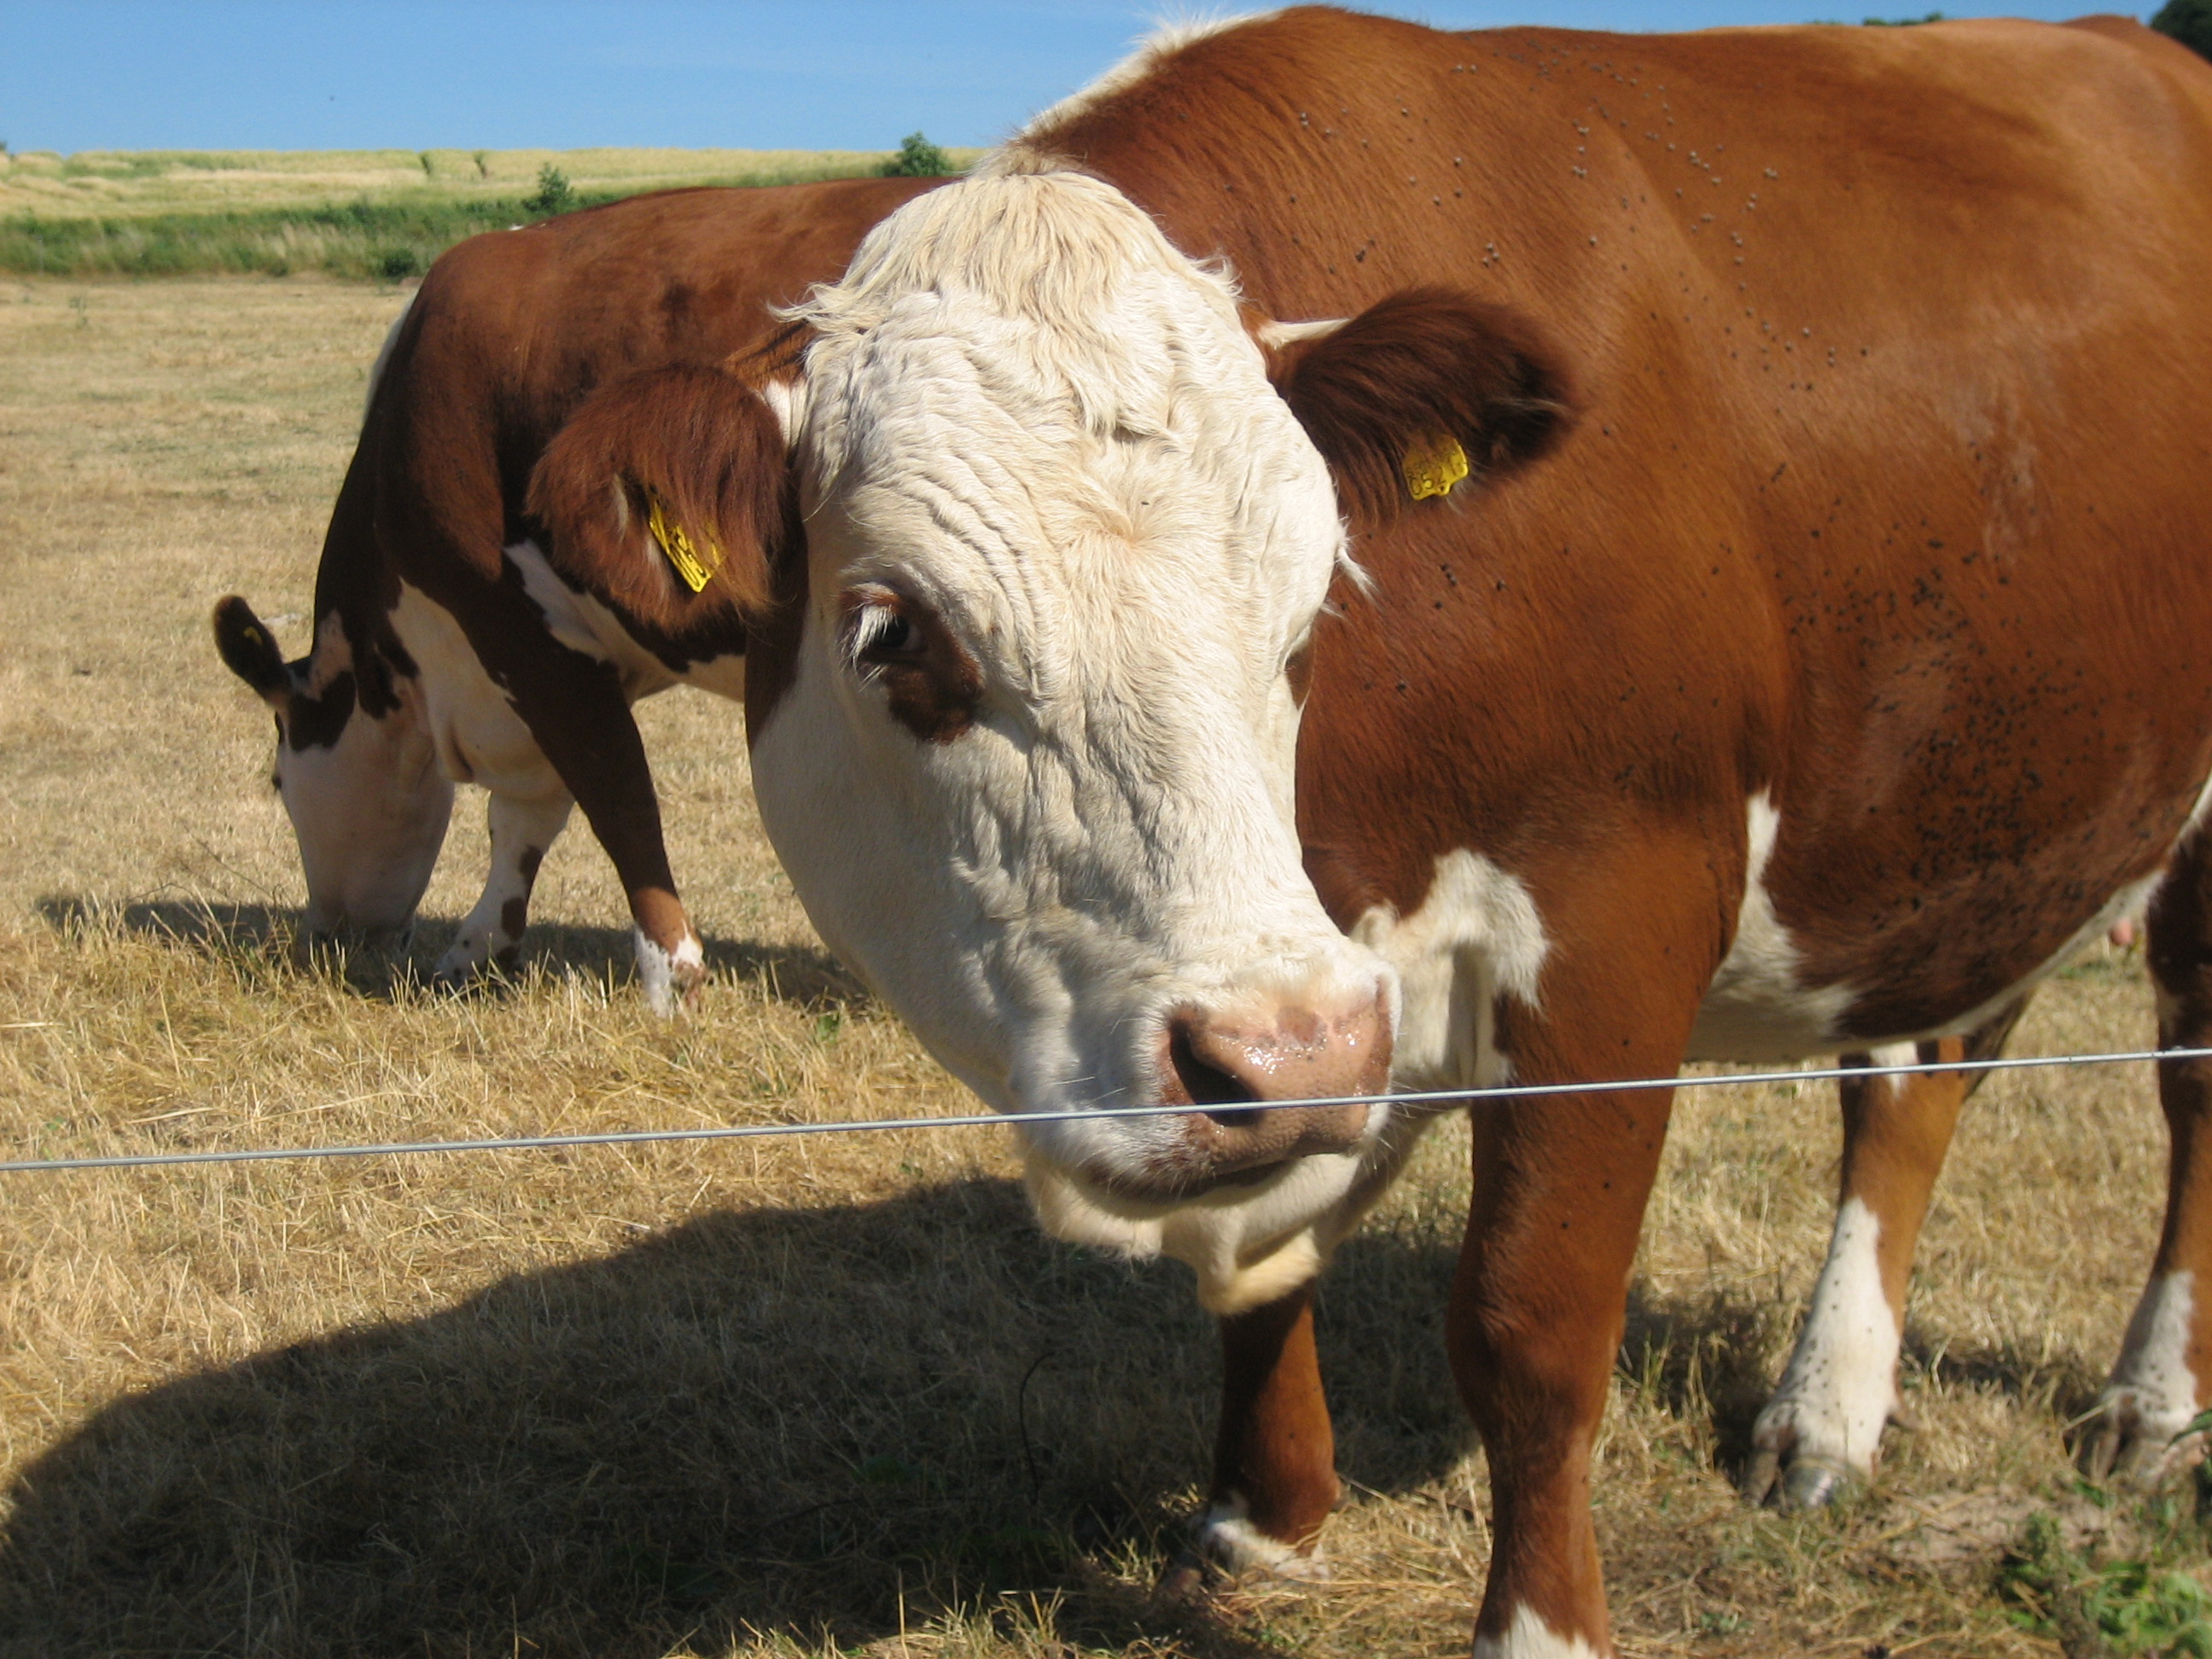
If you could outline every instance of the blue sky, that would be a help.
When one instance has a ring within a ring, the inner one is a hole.
[[[0,138],[15,149],[581,147],[593,144],[886,149],[917,128],[946,145],[985,144],[1109,64],[1161,13],[1249,9],[1109,0],[0,0]],[[1431,0],[1371,7],[1452,28],[1534,21],[1577,27],[1652,30],[1865,15],[1869,0]],[[2094,7],[2075,3],[1976,4],[1945,3],[1953,16],[2008,13],[2057,19]],[[1928,7],[1877,0],[1882,15]]]

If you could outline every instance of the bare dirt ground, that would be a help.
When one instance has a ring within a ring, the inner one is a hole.
[[[1350,1499],[1328,1534],[1337,1581],[1318,1594],[1245,1584],[1192,1608],[1150,1599],[1206,1466],[1216,1361],[1180,1268],[1121,1263],[1047,1241],[1028,1220],[1002,1132],[0,1178],[0,1654],[942,1655],[1431,1656],[1463,1653],[1490,1532],[1483,1470],[1440,1355],[1441,1320],[1465,1194],[1463,1128],[1446,1127],[1326,1281],[1321,1336]],[[266,778],[270,721],[215,659],[205,619],[215,598],[241,590],[299,646],[323,519],[349,451],[368,365],[400,295],[300,280],[0,289],[0,1145],[9,1157],[965,1111],[973,1105],[820,951],[757,830],[734,709],[680,693],[643,711],[682,873],[715,977],[694,1018],[658,1024],[629,986],[625,919],[602,856],[578,828],[546,863],[526,978],[512,993],[447,1000],[415,988],[481,877],[480,805],[465,799],[423,922],[406,949],[295,964],[296,854]],[[2093,1396],[2148,1263],[2162,1194],[2162,1139],[2147,1072],[2000,1077],[1971,1106],[1929,1224],[1910,1321],[1905,1394],[1919,1426],[1896,1433],[1871,1493],[1810,1518],[1746,1512],[1729,1485],[1824,1245],[1837,1141],[1832,1093],[1820,1084],[1686,1094],[1648,1230],[1594,1492],[1623,1649],[1637,1655],[2160,1652],[2186,1625],[2203,1549],[2189,1497],[2106,1502],[2073,1482],[2062,1431]],[[2015,1041],[2017,1053],[2140,1046],[2151,1034],[2140,971],[2106,955],[2051,986]],[[2098,1608],[2132,1595],[2177,1608],[2148,1649],[2097,1636]]]

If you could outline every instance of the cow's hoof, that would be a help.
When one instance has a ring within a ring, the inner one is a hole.
[[[1765,1446],[1755,1450],[1739,1487],[1746,1503],[1787,1510],[1803,1510],[1824,1507],[1850,1491],[1863,1480],[1859,1474],[1838,1460],[1804,1451],[1793,1452],[1785,1464],[1778,1450]]]
[[[639,930],[633,933],[641,988],[650,1011],[665,1019],[694,1006],[707,977],[702,944],[696,934],[687,935],[672,951],[662,947]]]
[[[462,994],[478,988],[495,972],[487,952],[458,945],[446,951],[433,966],[430,981],[434,990],[449,994]]]
[[[1191,1606],[1205,1600],[1218,1574],[1194,1548],[1180,1550],[1163,1572],[1153,1590],[1152,1598],[1156,1605],[1177,1607]]]
[[[1320,1583],[1328,1582],[1331,1575],[1317,1540],[1303,1549],[1266,1534],[1242,1513],[1218,1505],[1201,1516],[1194,1528],[1194,1544],[1205,1560],[1233,1577],[1263,1577],[1291,1583]]]
[[[2192,1419],[2179,1425],[2161,1419],[2172,1414],[2149,1411],[2132,1389],[2109,1389],[2077,1442],[2076,1463],[2081,1474],[2093,1481],[2149,1490],[2195,1467],[2207,1454],[2207,1434]]]

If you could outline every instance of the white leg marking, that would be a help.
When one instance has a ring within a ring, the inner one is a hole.
[[[1516,1606],[1511,1622],[1503,1637],[1478,1636],[1473,1646],[1473,1659],[1601,1659],[1599,1651],[1577,1635],[1563,1635],[1556,1632],[1528,1605]]]
[[[1753,1445],[1782,1455],[1818,1458],[1864,1477],[1873,1471],[1883,1426],[1895,1403],[1895,1370],[1899,1346],[1897,1321],[1883,1291],[1877,1255],[1881,1221],[1862,1200],[1852,1198],[1839,1208],[1828,1255],[1814,1293],[1812,1309],[1781,1383],[1754,1425]]]
[[[665,1018],[678,1012],[684,994],[704,978],[703,946],[696,935],[689,933],[672,953],[646,937],[641,929],[634,928],[634,939],[641,988],[650,1010]]]
[[[1241,1496],[1232,1495],[1227,1502],[1212,1504],[1194,1525],[1197,1547],[1211,1560],[1234,1575],[1261,1571],[1276,1578],[1305,1582],[1325,1582],[1331,1577],[1318,1542],[1306,1554],[1261,1532],[1249,1519],[1249,1506]]]
[[[483,893],[434,967],[434,977],[442,983],[462,983],[474,977],[502,953],[520,945],[520,930],[508,927],[507,906],[520,900],[526,907],[538,862],[564,827],[574,803],[565,793],[544,799],[519,799],[503,793],[491,796],[487,811],[492,859]]]
[[[2123,1438],[2118,1469],[2148,1483],[2155,1482],[2176,1460],[2192,1461],[2197,1446],[2177,1447],[2172,1443],[2197,1413],[2198,1382],[2186,1358],[2194,1323],[2193,1273],[2179,1270],[2149,1284],[2132,1316],[2112,1377],[2100,1399],[2100,1413],[2117,1425]]]

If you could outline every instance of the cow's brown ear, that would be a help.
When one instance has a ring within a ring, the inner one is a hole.
[[[581,404],[542,453],[532,477],[526,506],[549,532],[548,559],[564,577],[655,627],[675,633],[715,619],[757,612],[769,603],[771,562],[790,532],[793,483],[781,425],[762,396],[744,380],[714,368],[672,366],[629,375],[597,390]]]
[[[1277,388],[1328,464],[1347,511],[1370,525],[1383,524],[1416,499],[1448,495],[1460,481],[1502,474],[1541,456],[1563,437],[1573,422],[1577,399],[1564,364],[1531,322],[1509,308],[1444,289],[1421,287],[1389,295],[1358,315],[1335,325],[1264,325],[1256,331]]]
[[[241,596],[228,595],[217,603],[211,618],[218,651],[227,666],[268,702],[282,710],[293,690],[292,678],[271,634]]]

